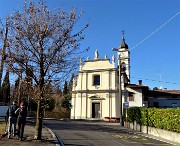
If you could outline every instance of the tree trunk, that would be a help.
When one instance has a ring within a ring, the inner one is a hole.
[[[8,29],[8,25],[6,21],[6,27],[4,40],[3,44],[3,48],[1,54],[2,52],[1,57],[0,72],[0,95],[2,98],[2,85],[1,87],[2,81],[1,83],[2,79],[3,72],[4,66],[4,62],[6,58],[6,54],[4,53],[6,53],[7,39]],[[3,102],[3,99],[2,100]]]
[[[37,110],[36,123],[35,134],[34,139],[41,140],[42,132],[42,112],[41,108],[42,110],[41,105],[41,99],[38,100]]]
[[[40,96],[38,101],[37,114],[36,121],[36,125],[35,138],[39,140],[41,139],[42,133],[42,121],[43,113],[41,103],[44,98],[44,94],[43,90],[44,84],[44,59],[43,50],[42,43],[43,42],[39,41],[40,49],[40,75],[39,82]]]

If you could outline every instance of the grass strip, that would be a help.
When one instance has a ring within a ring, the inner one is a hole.
[[[0,135],[4,134],[5,132],[6,130],[7,132],[7,126],[5,122],[0,122]]]

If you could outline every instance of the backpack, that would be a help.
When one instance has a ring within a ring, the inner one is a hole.
[[[16,115],[15,114],[15,110],[17,110],[13,107],[15,106],[10,106],[9,109],[9,116],[15,117]]]

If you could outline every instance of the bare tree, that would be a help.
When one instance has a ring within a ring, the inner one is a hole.
[[[86,23],[81,29],[75,31],[74,28],[77,23],[80,19],[83,13],[78,14],[75,8],[68,13],[61,8],[55,9],[57,10],[50,11],[45,3],[41,0],[36,4],[32,2],[26,4],[26,0],[22,11],[15,11],[10,17],[8,22],[9,26],[9,34],[8,39],[9,43],[8,52],[9,59],[8,61],[10,66],[13,71],[18,73],[21,69],[27,73],[31,77],[36,88],[36,95],[38,95],[38,103],[36,123],[35,139],[41,139],[42,129],[42,113],[41,102],[44,97],[45,89],[45,85],[50,81],[58,80],[62,78],[66,75],[74,70],[77,65],[80,54],[84,51],[80,49],[80,43],[84,38],[84,32],[88,26]]]

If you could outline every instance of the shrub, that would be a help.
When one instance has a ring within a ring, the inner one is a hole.
[[[59,110],[47,111],[46,110],[44,117],[47,118],[52,118],[59,119],[66,118],[70,118],[70,112],[66,111],[68,110],[62,109],[57,109]]]
[[[128,112],[128,118],[127,118],[129,122],[134,122],[135,120],[138,124],[143,125],[154,127],[166,130],[168,130],[176,132],[180,132],[180,108],[169,108],[165,109],[153,108],[135,107],[131,107],[130,109],[129,107],[127,114]]]

